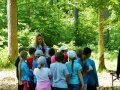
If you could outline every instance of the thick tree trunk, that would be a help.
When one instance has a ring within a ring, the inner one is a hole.
[[[7,0],[7,10],[8,24],[8,52],[10,61],[11,61],[15,60],[18,54],[18,48],[17,33],[17,0]]]
[[[99,51],[99,66],[98,70],[101,71],[105,69],[106,69],[104,59],[104,32],[103,34],[104,26],[104,18],[103,20],[104,9],[99,9],[99,31],[98,29],[99,37],[98,45]]]

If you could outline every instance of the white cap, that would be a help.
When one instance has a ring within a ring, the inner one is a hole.
[[[76,58],[76,56],[77,56],[75,51],[72,50],[67,52],[69,58],[74,59],[72,58]]]
[[[42,56],[43,54],[42,50],[36,50],[35,52],[35,56]]]
[[[44,56],[40,56],[37,61],[38,65],[40,63],[41,64],[45,64],[46,62],[46,58]]]
[[[67,47],[63,46],[61,46],[60,49],[60,51],[65,50],[67,50]]]

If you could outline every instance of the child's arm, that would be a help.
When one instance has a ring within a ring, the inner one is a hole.
[[[28,76],[32,76],[32,73],[29,68],[27,64],[28,63],[24,64],[24,69],[26,73]]]
[[[21,76],[22,72],[21,71],[21,67],[22,59],[19,58],[20,60],[18,64],[18,81],[19,85],[22,85]]]
[[[86,60],[86,65],[88,69],[86,72],[88,73],[88,72],[93,70],[93,68],[89,62],[89,61]]]
[[[48,76],[51,81],[52,77],[50,69],[48,69]]]
[[[66,82],[69,82],[69,74],[67,74],[66,76],[65,74]]]
[[[79,77],[82,85],[81,88],[81,90],[83,90],[84,86],[83,76],[82,75],[80,70],[78,70]]]
[[[67,68],[65,64],[64,70],[64,74],[66,79],[66,82],[69,82],[69,73]]]
[[[87,72],[92,71],[93,70],[92,66],[89,66]]]

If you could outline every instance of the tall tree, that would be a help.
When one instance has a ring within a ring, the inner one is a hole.
[[[95,8],[93,9],[97,12],[95,13],[98,13],[98,44],[99,52],[98,50],[99,54],[99,68],[98,69],[102,71],[102,70],[106,69],[104,59],[104,10],[106,7],[107,9],[110,4],[110,1],[112,0],[88,0],[90,1],[86,0],[82,0],[81,2],[85,3],[83,5],[89,6],[93,8]]]
[[[8,26],[8,53],[10,61],[15,60],[18,54],[18,49],[17,34],[17,0],[7,0],[7,12]]]
[[[104,61],[104,32],[103,34],[104,26],[104,17],[103,19],[104,13],[104,9],[103,8],[99,8],[98,13],[99,11],[98,15],[99,27],[98,31],[99,35],[98,33],[99,37],[98,45],[99,51],[99,60],[100,64],[99,62],[99,68],[97,69],[101,70],[106,69]]]

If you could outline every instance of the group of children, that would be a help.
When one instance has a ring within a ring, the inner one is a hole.
[[[90,58],[92,50],[89,48],[87,47],[83,49],[85,50],[77,50],[75,51],[71,50],[67,52],[67,48],[65,46],[61,46],[59,52],[55,52],[57,51],[53,48],[47,49],[43,39],[42,38],[40,34],[39,33],[36,37],[36,43],[33,47],[29,48],[29,53],[30,57],[28,58],[27,52],[24,48],[20,48],[19,51],[20,55],[16,60],[15,64],[17,73],[18,83],[18,90],[97,90],[98,82],[98,78],[94,61],[91,59]]]
[[[18,86],[19,90],[59,90],[96,90],[96,88],[98,85],[98,79],[95,65],[94,61],[89,58],[91,54],[91,49],[89,48],[84,48],[84,50],[83,51],[79,50],[76,52],[72,50],[65,52],[66,50],[66,48],[62,48],[60,52],[56,52],[55,54],[55,50],[53,48],[49,49],[49,57],[46,58],[42,50],[36,50],[35,48],[31,47],[29,50],[30,57],[28,59],[27,56],[27,52],[24,50],[20,51],[20,55],[17,68],[18,84],[19,84]],[[62,47],[64,47],[63,45]]]

